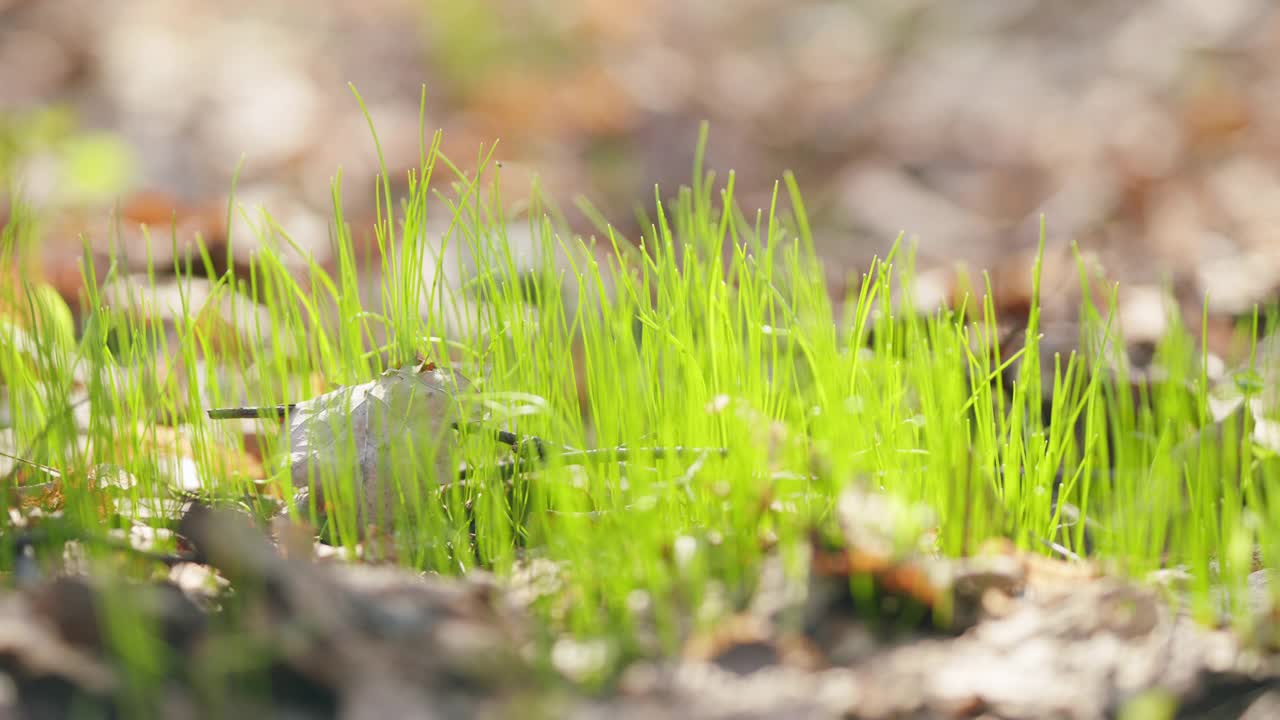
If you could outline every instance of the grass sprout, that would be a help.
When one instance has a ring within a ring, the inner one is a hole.
[[[1105,372],[1118,345],[1115,302],[1083,308],[1081,352],[1065,357],[1042,352],[1039,305],[1033,305],[1021,346],[1002,349],[989,287],[952,311],[923,316],[909,309],[915,258],[901,241],[855,279],[847,296],[832,298],[795,178],[787,174],[763,209],[738,206],[733,172],[721,179],[703,167],[704,127],[690,186],[654,197],[642,238],[621,238],[598,213],[596,236],[573,237],[538,196],[523,216],[503,210],[496,148],[486,147],[469,173],[443,157],[440,135],[422,136],[420,160],[398,205],[385,172],[377,188],[374,258],[359,258],[343,208],[341,175],[333,179],[332,264],[310,258],[303,272],[291,268],[283,254],[302,250],[265,211],[256,219],[233,200],[227,210],[233,240],[257,246],[247,272],[203,254],[130,278],[115,259],[100,276],[86,260],[80,318],[40,281],[9,279],[0,302],[0,368],[15,462],[4,475],[7,516],[31,511],[29,484],[52,483],[39,502],[76,528],[172,524],[166,507],[193,491],[220,497],[293,499],[280,419],[251,419],[252,434],[206,416],[209,407],[289,406],[341,385],[359,384],[420,357],[469,377],[475,390],[460,399],[497,431],[540,438],[560,449],[516,473],[504,471],[513,449],[482,433],[461,433],[458,453],[472,471],[464,482],[403,486],[383,537],[390,558],[415,569],[451,575],[482,567],[504,578],[535,558],[562,568],[562,583],[536,607],[556,632],[609,641],[609,669],[638,654],[675,651],[691,624],[710,623],[750,596],[767,553],[779,552],[799,579],[814,528],[832,528],[841,491],[857,484],[930,510],[935,550],[965,556],[995,536],[1034,552],[1096,557],[1138,578],[1160,567],[1183,566],[1191,573],[1196,610],[1207,620],[1221,612],[1221,586],[1231,618],[1247,623],[1243,594],[1257,555],[1273,568],[1280,553],[1280,497],[1274,453],[1256,445],[1250,417],[1214,424],[1206,408],[1210,382],[1192,334],[1175,316],[1155,355],[1167,378],[1136,390]],[[330,477],[325,539],[353,550],[369,539],[352,501],[350,477]],[[191,283],[177,282],[172,314],[116,291],[129,281],[154,292],[163,272],[189,278],[197,268],[211,279],[199,300]],[[155,676],[154,631],[120,622],[111,636],[142,679]],[[20,205],[0,244],[4,267],[19,267],[40,229]],[[259,475],[238,465],[249,434],[261,438]],[[382,284],[371,307],[360,285],[374,264]],[[516,232],[533,238],[532,259],[512,250]],[[255,310],[216,315],[225,298]],[[447,263],[457,260],[467,279],[453,284]],[[108,483],[108,465],[130,481]]]

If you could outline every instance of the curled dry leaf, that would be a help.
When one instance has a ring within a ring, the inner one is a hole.
[[[412,508],[418,505],[428,485],[448,483],[458,476],[456,429],[465,419],[458,392],[469,384],[462,376],[429,363],[390,369],[377,379],[360,385],[346,386],[298,404],[292,412],[289,431],[291,480],[296,490],[307,491],[320,511],[354,503],[364,524],[393,517],[396,507]]]

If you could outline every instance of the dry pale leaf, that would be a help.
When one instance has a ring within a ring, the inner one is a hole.
[[[291,479],[301,498],[315,499],[319,511],[355,504],[364,524],[392,519],[398,507],[402,511],[418,506],[426,491],[458,477],[457,430],[466,416],[458,393],[469,385],[462,376],[429,363],[390,369],[371,382],[341,388],[298,404],[291,413],[289,433]],[[307,500],[301,500],[299,510],[307,512]]]

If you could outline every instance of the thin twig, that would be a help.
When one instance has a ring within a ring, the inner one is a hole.
[[[296,404],[259,407],[243,407],[207,409],[208,418],[215,420],[234,419],[281,419],[286,417],[296,409]]]
[[[603,459],[624,462],[635,456],[649,456],[657,458],[697,455],[701,459],[714,454],[724,457],[728,455],[728,449],[723,447],[687,447],[683,446],[630,448],[622,446],[616,448],[580,449],[567,449],[554,456],[568,464],[572,464],[598,458]],[[501,477],[508,480],[529,467],[533,458],[521,455],[511,459],[502,461],[491,467],[499,472]],[[517,448],[527,443],[534,443],[540,453],[536,460],[544,463],[549,458],[544,449],[544,440],[531,436],[522,438],[506,431],[499,431],[499,441]],[[463,483],[480,471],[480,467],[463,466],[459,472],[457,480]]]
[[[1055,553],[1067,560],[1075,562],[1084,562],[1083,558],[1075,552],[1061,544],[1041,537],[1035,538],[1043,545]]]
[[[196,560],[192,554],[180,551],[174,552],[164,552],[139,548],[134,546],[127,541],[101,535],[83,529],[71,528],[62,532],[55,532],[48,528],[38,527],[18,530],[10,536],[19,554],[26,545],[35,548],[55,540],[76,541],[123,553],[142,559],[160,563],[169,567]]]
[[[687,447],[683,446],[630,448],[623,445],[615,448],[579,449],[563,446],[555,456],[566,462],[584,461],[596,458],[606,458],[617,461],[625,461],[634,456],[649,456],[657,459],[690,455],[708,456],[714,454],[727,457],[728,449],[723,447]],[[511,460],[499,462],[496,467],[505,478],[513,477],[531,460],[546,462],[551,444],[537,436],[523,436],[507,430],[494,430],[492,437],[498,442],[519,451],[531,446],[536,454],[536,459],[522,454]],[[207,409],[208,418],[215,420],[235,419],[283,418],[296,409],[296,404],[275,406]],[[464,425],[450,423],[453,429],[461,431],[464,427],[468,430],[484,429],[481,422],[471,422]],[[476,473],[477,468],[463,467],[460,471],[457,480],[464,481]]]
[[[615,448],[604,448],[580,450],[573,450],[562,453],[558,456],[562,459],[570,460],[587,459],[604,456],[610,456],[614,459],[624,461],[636,456],[651,456],[656,459],[694,455],[706,455],[717,454],[722,457],[727,457],[729,448],[721,447],[709,447],[663,446],[629,448],[625,446],[620,446]]]
[[[0,451],[0,457],[8,458],[16,462],[41,471],[55,478],[62,478],[62,473],[57,469],[4,451]]]
[[[32,441],[30,445],[22,455],[28,455],[33,453],[36,445],[44,440],[54,426],[57,417],[51,417]],[[58,415],[71,415],[76,408],[89,402],[90,398],[86,396],[68,404]],[[16,477],[19,465],[15,464],[0,480],[0,486],[12,485]]]

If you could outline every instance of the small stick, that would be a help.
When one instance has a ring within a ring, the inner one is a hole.
[[[704,455],[717,454],[725,458],[728,454],[728,448],[722,447],[690,447],[682,446],[629,448],[625,446],[614,448],[604,448],[580,450],[571,450],[560,454],[560,458],[573,460],[580,459],[587,459],[600,456],[609,456],[624,461],[633,455],[642,456],[648,455],[655,458],[678,457],[693,455]]]
[[[260,407],[244,407],[207,409],[208,418],[215,420],[234,419],[281,419],[285,417],[296,409],[296,404]]]
[[[717,454],[723,457],[728,455],[728,449],[724,447],[710,447],[704,448],[679,446],[630,448],[623,446],[615,448],[605,448],[581,450],[565,447],[557,456],[566,461],[586,460],[596,457],[607,457],[625,462],[631,455],[647,455],[656,458]],[[231,419],[279,419],[285,417],[296,409],[296,404],[274,406],[207,409],[208,418],[216,420]],[[536,436],[522,436],[506,430],[495,430],[493,434],[494,440],[518,450],[529,444],[535,450],[537,459],[543,461],[547,460],[549,443]],[[517,461],[499,464],[503,469],[515,472],[521,463]],[[481,422],[466,423],[467,430],[481,427]],[[474,469],[469,468],[462,471],[460,479],[470,476]],[[454,430],[462,430],[458,423],[451,423]]]
[[[724,458],[728,453],[728,449],[723,447],[706,448],[674,446],[672,447],[653,447],[631,448],[624,447],[589,449],[584,450],[568,449],[556,455],[562,460],[570,464],[597,458],[605,458],[625,462],[633,455],[649,455],[655,458],[678,457],[696,454],[705,457],[715,453]],[[494,466],[503,478],[508,480],[527,467],[531,458],[524,456],[518,456],[510,460],[501,461]],[[539,452],[538,460],[546,462],[547,456],[543,450],[542,440],[535,437],[520,438],[506,431],[499,431],[499,441],[516,447],[525,442],[534,442]],[[482,468],[466,466],[460,470],[457,480],[463,483]]]
[[[1083,558],[1078,554],[1061,544],[1043,538],[1037,537],[1036,539],[1043,545],[1060,556],[1067,560],[1075,562],[1084,562]]]
[[[58,470],[46,465],[15,455],[6,452],[0,451],[0,457],[8,458],[16,462],[41,471],[55,478],[62,478],[62,473]],[[29,488],[33,486],[24,486]]]
[[[38,545],[45,544],[55,540],[73,540],[134,556],[143,559],[158,562],[170,567],[195,560],[194,555],[181,551],[171,553],[142,549],[134,546],[127,541],[101,535],[85,530],[64,526],[70,528],[62,533],[53,532],[50,528],[40,527],[19,530],[13,537],[18,554],[22,554],[22,548],[28,546],[34,548]]]

